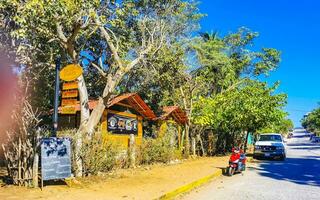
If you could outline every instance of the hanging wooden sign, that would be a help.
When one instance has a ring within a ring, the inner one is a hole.
[[[62,98],[71,98],[78,97],[78,90],[69,90],[67,91],[63,91],[62,94]]]
[[[70,64],[66,66],[60,71],[60,78],[65,81],[72,81],[78,78],[83,72],[82,67],[78,64]]]
[[[74,81],[70,82],[64,82],[62,88],[62,90],[65,90],[78,89],[78,82],[77,81]]]
[[[61,104],[61,106],[75,106],[77,103],[77,99],[62,99]]]
[[[75,106],[63,106],[61,110],[61,114],[76,114],[76,111]]]

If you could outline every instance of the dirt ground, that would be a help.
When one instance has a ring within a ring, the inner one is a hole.
[[[16,200],[20,199],[29,200],[43,199],[52,200],[92,200],[127,199],[133,200],[154,199],[181,186],[213,173],[220,168],[226,167],[227,163],[228,157],[214,157],[212,158],[199,158],[186,160],[179,163],[168,165],[159,165],[145,166],[134,169],[118,170],[110,174],[102,176],[95,176],[69,181],[68,184],[62,181],[46,185],[43,190],[37,189],[20,187],[9,185],[3,185],[0,189],[0,200]]]

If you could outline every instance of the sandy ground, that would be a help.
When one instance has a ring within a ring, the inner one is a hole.
[[[134,169],[120,170],[103,177],[90,177],[73,181],[68,185],[62,182],[45,186],[43,190],[13,186],[12,185],[0,187],[0,200],[14,200],[18,199],[31,200],[46,199],[51,200],[55,199],[64,200],[86,200],[131,199],[141,200],[146,199],[154,199],[181,186],[213,173],[220,168],[226,167],[227,163],[228,157],[214,157],[212,158],[206,158],[192,159],[184,161],[182,163],[170,165],[155,165],[142,167]]]

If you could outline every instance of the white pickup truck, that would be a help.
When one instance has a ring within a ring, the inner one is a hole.
[[[253,158],[257,159],[258,158],[278,158],[281,160],[285,160],[286,156],[285,142],[284,141],[281,134],[274,133],[270,133],[268,134],[261,134],[258,140],[255,144]]]

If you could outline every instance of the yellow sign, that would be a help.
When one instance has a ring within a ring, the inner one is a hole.
[[[74,82],[64,82],[62,88],[63,90],[67,90],[76,89],[78,88],[78,82],[76,81],[72,81]]]
[[[75,106],[77,103],[77,99],[62,99],[61,106]]]
[[[72,81],[76,79],[81,75],[83,71],[81,66],[78,64],[70,64],[66,66],[60,71],[60,78],[65,81]]]
[[[76,114],[76,111],[75,106],[64,106],[63,108],[62,106],[61,114]]]
[[[62,94],[62,98],[71,98],[79,96],[78,95],[78,90],[72,90],[68,91],[63,91]]]

